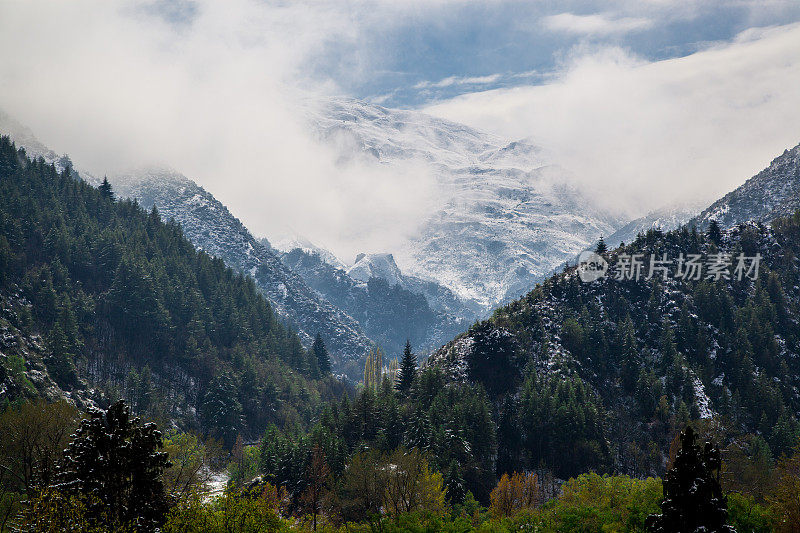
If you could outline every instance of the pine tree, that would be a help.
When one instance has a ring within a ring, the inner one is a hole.
[[[607,253],[608,249],[606,244],[604,241],[603,237],[601,236],[599,240],[595,249],[595,253],[602,256],[603,255]]]
[[[95,410],[90,412],[90,418],[83,420],[65,452],[65,459],[58,476],[58,489],[82,498],[86,496],[88,514],[95,523],[114,531],[135,527],[139,531],[153,531],[161,525],[168,507],[167,499],[161,477],[164,469],[169,466],[167,453],[160,451],[163,445],[160,433],[152,423],[141,424],[139,418],[131,418],[129,409],[122,399],[110,406],[107,411]]]
[[[727,508],[726,499],[722,494],[719,478],[721,459],[719,450],[708,441],[703,448],[696,444],[695,434],[690,426],[681,435],[681,449],[678,453],[672,467],[667,473],[664,480],[664,498],[661,504],[662,514],[649,516],[646,522],[648,531],[662,533],[685,531],[730,532],[736,531],[731,527],[725,525],[727,517]]]
[[[721,241],[722,236],[720,227],[718,222],[712,219],[709,223],[707,234],[711,242],[718,245]]]
[[[243,423],[242,408],[238,398],[236,385],[230,373],[223,373],[211,382],[205,395],[199,411],[201,423],[208,434],[223,441],[224,445],[229,449],[233,446]]]
[[[102,182],[98,189],[102,195],[104,197],[110,200],[114,200],[114,194],[111,186],[106,177],[104,177]]]
[[[318,332],[312,345],[312,351],[316,359],[318,369],[321,375],[328,375],[331,371],[331,363],[329,354],[319,333]]]
[[[405,347],[404,352],[396,385],[397,390],[404,392],[409,391],[416,376],[416,355],[412,353],[409,340],[407,340]]]
[[[431,424],[427,412],[421,409],[417,409],[414,413],[406,431],[405,442],[409,448],[416,448],[427,451],[430,447],[431,430]]]

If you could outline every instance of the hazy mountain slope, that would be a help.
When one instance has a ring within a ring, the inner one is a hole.
[[[6,135],[19,147],[24,147],[29,158],[41,158],[48,163],[53,164],[59,172],[63,171],[66,167],[70,167],[76,177],[78,176],[95,185],[99,184],[100,181],[84,170],[79,168],[74,168],[72,161],[67,154],[60,155],[42,143],[29,128],[20,123],[10,115],[0,109],[0,134]]]
[[[355,150],[374,158],[381,165],[398,165],[410,161],[422,162],[431,171],[443,195],[416,234],[397,250],[391,250],[403,271],[421,278],[432,279],[450,289],[460,297],[475,302],[488,312],[497,303],[524,293],[555,266],[584,249],[602,234],[611,235],[619,221],[596,208],[591,201],[569,185],[569,174],[552,163],[539,148],[525,142],[512,142],[451,122],[413,111],[392,110],[354,100],[340,99],[331,101],[322,109],[308,118],[322,139],[341,146],[356,146]]]
[[[333,357],[338,369],[348,368],[356,377],[361,370],[352,368],[352,362],[361,360],[372,344],[354,319],[330,303],[318,297],[297,274],[288,269],[270,249],[253,237],[237,218],[222,204],[209,193],[192,181],[177,173],[165,170],[140,171],[132,175],[114,177],[112,182],[119,196],[135,198],[145,207],[157,206],[163,218],[173,218],[181,225],[190,241],[198,248],[220,258],[235,269],[253,276],[260,288],[279,313],[298,329],[306,345],[317,333],[321,334]]]
[[[659,229],[663,231],[670,231],[678,228],[686,223],[700,212],[702,205],[684,205],[664,208],[656,210],[626,224],[610,235],[603,238],[609,248],[614,248],[623,243],[630,243],[640,234],[644,234],[651,229]]]
[[[480,311],[479,307],[459,298],[449,289],[440,285],[436,282],[405,274],[399,269],[392,254],[362,254],[358,255],[354,264],[347,269],[348,276],[360,283],[366,283],[372,278],[379,278],[387,282],[390,286],[399,285],[410,292],[423,295],[432,309],[460,319],[474,321]]]
[[[800,144],[786,151],[771,162],[769,166],[736,189],[715,202],[701,212],[692,222],[699,227],[705,227],[711,219],[715,220],[724,228],[729,228],[739,223],[750,220],[766,222],[776,217],[790,215],[800,207]]]

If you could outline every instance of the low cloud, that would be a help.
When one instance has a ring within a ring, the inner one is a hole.
[[[797,45],[800,40],[800,24],[749,30],[730,43],[718,45],[682,58],[649,63],[620,48],[576,48],[546,85],[500,89],[464,95],[426,107],[427,112],[513,138],[530,138],[550,149],[560,163],[574,171],[585,188],[607,203],[634,215],[673,202],[718,197],[742,183],[785,149],[800,142],[800,57]]]
[[[627,33],[646,30],[653,26],[653,21],[647,18],[635,17],[627,17],[615,18],[607,14],[578,15],[568,12],[544,17],[541,21],[544,27],[552,31],[583,35],[594,35],[603,36]]]
[[[227,205],[254,233],[267,236],[289,226],[348,257],[359,251],[386,250],[421,221],[428,199],[437,196],[425,169],[409,162],[408,168],[386,168],[366,158],[342,158],[342,150],[356,151],[355,147],[323,145],[307,122],[319,103],[339,91],[329,79],[315,76],[313,65],[325,57],[330,41],[340,46],[357,45],[360,34],[352,13],[358,6],[343,9],[334,2],[289,2],[276,5],[247,0],[136,4],[92,0],[4,2],[0,14],[0,107],[31,128],[43,142],[60,153],[68,152],[77,165],[101,176],[145,165],[168,165],[198,182]],[[332,63],[357,75],[366,69],[371,57],[354,54]]]
[[[486,85],[495,83],[503,77],[501,74],[492,74],[492,75],[472,77],[459,77],[453,76],[445,78],[436,82],[426,81],[419,82],[412,87],[415,89],[442,88],[454,86],[473,85]]]
[[[688,194],[718,194],[731,188],[762,167],[778,151],[799,141],[798,26],[750,30],[736,41],[680,59],[650,63],[618,48],[575,48],[551,76],[549,62],[496,67],[500,75],[474,76],[459,67],[476,48],[458,39],[494,20],[495,27],[512,28],[515,17],[533,34],[542,35],[542,15],[554,31],[573,32],[578,43],[591,34],[615,37],[676,12],[689,18],[706,3],[692,0],[679,10],[667,2],[622,2],[619,9],[589,17],[549,11],[534,3],[521,15],[518,1],[382,0],[264,2],[260,0],[123,2],[102,0],[31,0],[0,3],[0,107],[31,128],[53,150],[70,153],[76,164],[100,176],[148,164],[166,164],[200,183],[227,205],[255,234],[268,236],[288,226],[348,258],[361,251],[390,251],[425,218],[439,192],[425,163],[411,161],[401,168],[378,164],[351,142],[321,143],[307,123],[317,104],[403,64],[392,61],[418,36],[436,38],[452,64],[444,68],[421,47],[414,52],[427,64],[416,78],[397,71],[398,80],[429,79],[414,90],[412,81],[375,89],[389,99],[398,90],[428,95],[545,80],[547,84],[473,93],[429,107],[429,111],[513,138],[532,137],[544,144],[589,187],[612,192],[618,203],[643,209]],[[487,52],[503,48],[502,39],[485,41]],[[591,2],[570,6],[577,12],[591,12]],[[752,13],[765,12],[753,3]]]

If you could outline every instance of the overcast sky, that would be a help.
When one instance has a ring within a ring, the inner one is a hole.
[[[530,138],[552,150],[560,162],[588,183],[607,183],[620,207],[637,213],[671,201],[700,196],[712,197],[735,187],[800,138],[800,1],[631,0],[618,2],[465,0],[307,1],[132,2],[31,0],[0,2],[0,107],[30,127],[45,144],[99,175],[149,163],[168,164],[207,187],[257,234],[270,236],[285,224],[340,252],[391,250],[400,228],[413,225],[433,188],[402,186],[409,177],[359,164],[342,166],[334,149],[320,146],[303,123],[302,106],[328,95],[347,95],[392,107],[417,108],[514,139]]]

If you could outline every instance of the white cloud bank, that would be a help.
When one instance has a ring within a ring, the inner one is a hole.
[[[676,201],[714,198],[730,190],[764,167],[782,151],[800,141],[800,24],[745,31],[732,43],[716,46],[683,58],[646,63],[617,48],[577,50],[547,85],[492,90],[460,96],[425,108],[430,113],[513,138],[531,137],[553,151],[560,162],[575,172],[586,187],[617,206],[630,207],[632,215]]]
[[[606,14],[578,15],[567,12],[559,14],[543,17],[541,21],[544,27],[552,31],[583,35],[600,35],[604,36],[645,30],[653,26],[653,21],[647,18],[637,17],[624,17],[616,18]]]
[[[269,235],[288,226],[347,258],[360,251],[389,251],[422,221],[437,191],[422,165],[393,170],[355,157],[341,158],[340,147],[321,146],[303,122],[308,102],[338,91],[329,80],[318,78],[315,67],[343,72],[354,79],[365,78],[382,66],[381,57],[398,51],[375,46],[374,35],[425,18],[436,20],[455,2],[373,0],[265,2],[258,0],[199,0],[188,21],[168,23],[153,14],[164,2],[30,0],[23,2],[0,2],[0,107],[31,128],[51,149],[69,153],[78,164],[101,176],[134,165],[165,163],[197,181],[220,199],[256,233]],[[428,111],[514,138],[533,136],[556,152],[564,166],[574,170],[590,186],[610,191],[619,204],[644,210],[690,194],[717,195],[740,183],[782,149],[800,140],[800,25],[747,32],[736,42],[680,59],[647,64],[618,49],[578,50],[548,85],[475,93],[433,106]],[[596,33],[621,25],[631,31],[649,14],[636,12],[591,18],[559,15],[549,23]],[[483,83],[495,79],[452,76],[430,84],[434,87]]]

